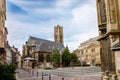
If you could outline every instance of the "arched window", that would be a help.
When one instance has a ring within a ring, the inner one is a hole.
[[[50,55],[48,53],[46,56],[46,62],[50,62]]]
[[[44,60],[44,55],[43,54],[39,54],[39,62],[43,62]]]

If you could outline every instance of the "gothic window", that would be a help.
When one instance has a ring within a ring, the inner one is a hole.
[[[44,60],[44,55],[43,54],[39,54],[39,62],[43,62]]]
[[[50,62],[50,55],[48,53],[46,56],[46,62]]]
[[[100,11],[101,23],[105,23],[107,21],[106,16],[106,10],[105,1],[103,0],[99,0],[99,3]]]

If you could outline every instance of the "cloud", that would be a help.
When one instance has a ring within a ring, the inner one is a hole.
[[[28,38],[29,36],[33,36],[45,39],[52,40],[54,39],[54,25],[55,27],[58,23],[59,24],[64,27],[64,37],[65,45],[67,45],[69,46],[71,51],[77,48],[77,46],[79,46],[81,42],[85,41],[90,38],[98,35],[97,30],[97,26],[96,9],[95,4],[96,6],[95,0],[46,0],[11,0],[7,1],[7,20],[6,25],[8,28],[9,33],[8,36],[9,44],[17,46],[20,50],[21,51],[22,46]],[[16,7],[18,11],[17,12],[19,13],[15,13]]]

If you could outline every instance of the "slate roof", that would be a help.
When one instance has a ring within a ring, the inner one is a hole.
[[[110,49],[115,50],[120,50],[120,42],[116,44]]]
[[[51,52],[56,49],[59,51],[62,51],[64,48],[63,44],[61,43],[56,42],[43,39],[30,36],[28,40],[27,45],[32,46],[36,46],[35,51],[46,52]]]
[[[94,41],[96,41],[99,37],[98,36],[96,37],[90,38],[90,39],[80,44],[88,43]]]

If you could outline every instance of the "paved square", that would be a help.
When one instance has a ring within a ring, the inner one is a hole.
[[[82,67],[84,68],[78,67],[73,68],[75,69],[71,68],[60,68],[53,70],[46,70],[38,69],[34,69],[29,72],[26,71],[22,69],[18,69],[18,72],[20,72],[16,74],[17,76],[17,80],[42,80],[42,74],[43,76],[43,80],[101,80],[101,69],[98,67]]]

